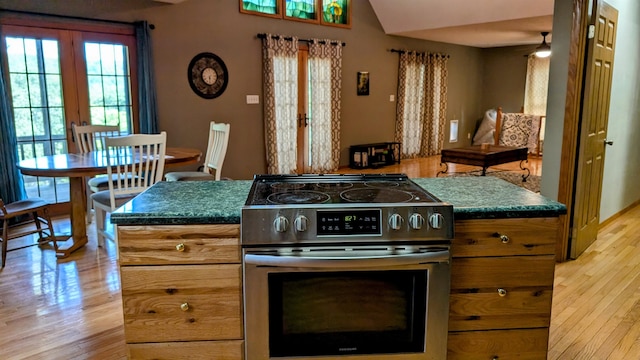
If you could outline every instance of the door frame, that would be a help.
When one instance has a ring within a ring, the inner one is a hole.
[[[556,261],[565,261],[569,259],[570,243],[572,236],[571,224],[574,213],[577,174],[578,144],[580,137],[581,114],[585,83],[585,68],[587,60],[588,32],[590,21],[590,10],[595,11],[599,2],[604,0],[572,0],[572,12],[573,16],[571,27],[568,72],[569,76],[567,81],[560,166],[558,193],[557,201],[566,204],[567,214],[559,216],[560,223],[558,236],[556,244]]]

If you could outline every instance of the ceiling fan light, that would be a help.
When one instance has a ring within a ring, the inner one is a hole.
[[[541,58],[545,58],[550,56],[551,55],[551,51],[550,48],[538,48],[535,53],[536,56]]]
[[[542,37],[543,35],[543,40],[541,44],[536,48],[535,55],[538,57],[542,58],[549,57],[551,54],[551,48],[546,42],[546,37],[548,34],[548,32],[541,32]]]

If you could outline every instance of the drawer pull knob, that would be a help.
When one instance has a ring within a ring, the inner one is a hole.
[[[498,295],[501,297],[505,297],[507,295],[507,291],[505,289],[501,288],[500,288],[496,291],[498,291]]]
[[[497,360],[500,358],[497,356],[495,356],[491,359],[493,360]]]
[[[185,245],[182,243],[178,243],[180,244],[177,244],[175,248],[176,248],[177,251],[182,252],[185,250]]]
[[[189,309],[189,304],[187,302],[180,304],[180,309],[183,311],[188,311]]]
[[[503,244],[509,243],[510,239],[507,235],[498,233],[495,233],[494,236],[498,237]]]

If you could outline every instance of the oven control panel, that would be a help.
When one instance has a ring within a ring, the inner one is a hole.
[[[328,235],[381,235],[382,228],[381,223],[382,212],[380,209],[366,210],[356,209],[348,210],[330,210],[332,211],[318,210],[316,213],[317,223],[316,231],[317,235],[321,236]]]
[[[449,240],[453,238],[453,208],[449,206],[410,205],[410,206],[366,207],[350,207],[346,206],[322,208],[288,207],[275,208],[271,207],[243,209],[243,215],[241,219],[241,236],[243,244],[288,244],[304,242],[328,243],[346,241],[360,241],[365,240],[377,242],[393,240],[402,241],[425,240]]]

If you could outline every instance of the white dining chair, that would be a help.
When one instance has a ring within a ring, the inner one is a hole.
[[[166,131],[159,134],[137,134],[111,138],[105,138],[105,143],[107,163],[107,176],[115,181],[108,182],[108,190],[93,193],[91,197],[96,214],[96,227],[99,246],[104,246],[106,237],[112,240],[117,244],[117,237],[115,232],[111,233],[107,230],[106,221],[106,214],[112,212],[152,185],[162,180],[164,168],[166,149]]]
[[[218,123],[211,121],[209,128],[209,136],[207,149],[204,162],[201,171],[194,171],[172,172],[166,174],[164,178],[168,181],[186,181],[209,180],[220,180],[222,168],[227,150],[230,130],[230,124]]]
[[[119,126],[115,125],[79,125],[72,124],[72,130],[77,152],[82,154],[94,151],[105,149],[104,138],[120,136],[121,134]],[[93,192],[108,190],[109,177],[102,175],[85,179],[87,203],[86,222],[91,224],[92,201],[90,196]]]

